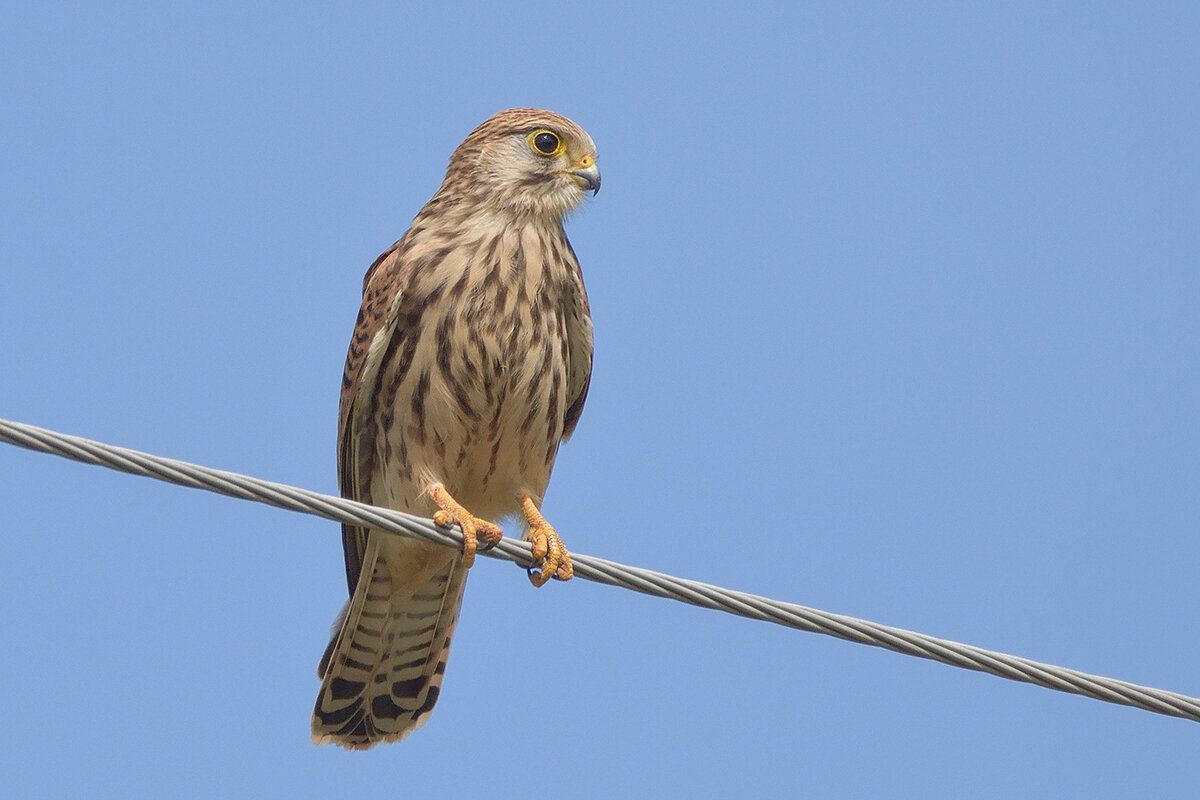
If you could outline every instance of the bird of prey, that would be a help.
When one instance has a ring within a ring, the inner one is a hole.
[[[375,261],[364,276],[362,303],[345,364],[339,413],[338,470],[341,494],[347,498],[432,517],[439,524],[461,527],[463,551],[344,524],[343,544],[350,597],[317,670],[322,681],[312,720],[312,740],[358,750],[401,739],[426,722],[439,694],[468,571],[478,546],[488,547],[501,538],[495,518],[522,516],[538,567],[529,571],[534,586],[573,576],[570,557],[557,533],[539,511],[560,443],[571,435],[580,417],[590,381],[593,346],[592,324],[579,264],[563,229],[563,218],[601,185],[595,147],[589,135],[569,119],[547,110],[520,108],[499,112],[474,130],[453,153],[442,185],[417,215],[406,234]]]

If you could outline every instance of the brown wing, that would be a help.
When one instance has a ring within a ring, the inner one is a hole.
[[[564,236],[563,240],[566,245],[566,259],[575,280],[575,290],[569,293],[570,300],[565,311],[565,327],[568,346],[569,368],[567,390],[567,409],[565,413],[562,440],[566,440],[571,436],[580,418],[589,388],[593,361],[593,327],[581,271],[574,253]]]
[[[405,240],[401,239],[379,256],[364,275],[363,299],[345,363],[339,411],[338,444],[338,469],[339,487],[342,497],[372,503],[369,489],[377,451],[374,443],[376,414],[374,408],[381,356],[379,352],[372,357],[371,346],[378,333],[388,325],[391,310],[401,289],[402,271],[400,262]],[[358,581],[367,545],[368,528],[343,523],[343,543],[349,592],[352,596]],[[404,336],[404,331],[393,331],[392,336]]]

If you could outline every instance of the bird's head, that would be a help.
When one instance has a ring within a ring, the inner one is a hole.
[[[556,113],[539,109],[519,108],[499,112],[474,130],[452,155],[443,190],[451,189],[499,211],[556,222],[581,203],[586,192],[598,193],[601,179],[596,162],[597,151],[589,135],[572,121]]]

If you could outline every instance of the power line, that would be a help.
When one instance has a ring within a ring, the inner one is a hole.
[[[1200,722],[1200,699],[1189,696],[1069,669],[885,625],[715,586],[572,552],[575,576],[644,593],[872,646],[1061,691]],[[261,479],[140,452],[24,424],[0,419],[0,441],[82,462],[191,487],[396,534],[416,537],[449,547],[461,547],[461,532],[438,527],[429,519]],[[529,544],[506,537],[484,555],[528,566],[532,559]]]

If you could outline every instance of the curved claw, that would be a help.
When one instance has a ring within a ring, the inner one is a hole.
[[[564,547],[561,552],[561,559],[555,569],[551,570],[549,558],[537,566],[526,567],[526,571],[530,581],[535,587],[541,587],[551,578],[560,581],[570,580],[573,576],[573,567],[569,553]]]
[[[532,554],[535,564],[527,569],[527,574],[534,587],[541,587],[553,577],[559,580],[568,580],[574,575],[570,556],[564,544],[552,526],[543,518],[530,498],[524,496],[521,500],[522,507],[530,527],[524,538],[531,543]]]

